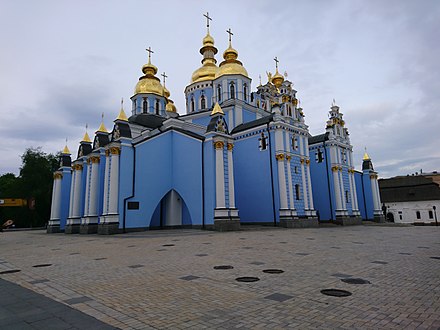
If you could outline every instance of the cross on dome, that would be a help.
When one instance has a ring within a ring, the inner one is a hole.
[[[274,60],[276,64],[276,70],[278,70],[278,63],[279,61],[277,57],[275,57]]]
[[[151,47],[147,47],[149,48],[145,50],[149,53],[148,56],[149,62],[151,62],[151,54],[155,52],[152,50],[151,51]]]
[[[168,78],[168,77],[164,71],[161,75],[163,78],[163,83],[165,87],[166,78]]]
[[[213,18],[209,17],[209,13],[207,11],[207,13],[203,15],[207,20],[207,30],[209,34],[209,32],[210,22],[208,22],[213,20],[211,19]]]
[[[231,30],[231,28],[230,28],[227,30],[226,31],[229,35],[229,43],[231,46],[231,39],[233,34]]]

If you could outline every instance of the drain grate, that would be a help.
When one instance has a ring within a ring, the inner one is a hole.
[[[435,257],[430,257],[431,259],[435,259],[440,260],[440,257],[433,256]]]
[[[341,281],[350,284],[372,284],[369,281],[361,278],[342,278]]]
[[[381,264],[383,265],[388,264],[388,262],[380,261],[373,261],[370,263]]]
[[[201,257],[208,256],[208,254],[196,254],[195,256]]]
[[[0,274],[0,275],[4,274],[8,274],[20,272],[22,270],[16,269],[14,269],[12,270],[1,271]]]
[[[236,278],[236,281],[241,282],[255,282],[260,280],[259,278],[255,277],[240,277]]]
[[[105,260],[108,258],[104,257],[99,257],[101,258],[97,258],[93,259],[98,261],[101,260]]]
[[[279,274],[284,273],[284,271],[280,269],[267,269],[263,270],[264,273],[273,274]]]
[[[230,265],[221,265],[217,266],[212,267],[217,270],[224,270],[233,269],[234,267]]]
[[[320,291],[322,294],[335,297],[345,297],[350,296],[353,294],[350,292],[345,290],[335,289],[325,289]]]
[[[165,247],[171,247],[176,245],[174,244],[165,244],[161,246]]]
[[[37,268],[48,267],[53,265],[51,264],[36,264],[38,265],[34,265],[31,267]]]

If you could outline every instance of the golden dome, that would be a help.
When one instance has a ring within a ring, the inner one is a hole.
[[[238,52],[232,47],[230,42],[228,47],[223,54],[224,61],[220,63],[218,71],[216,73],[215,78],[225,75],[240,74],[248,78],[248,73],[239,60],[237,60],[238,56]]]
[[[166,98],[170,97],[170,92],[164,85],[163,87],[163,94]]]
[[[138,82],[135,88],[135,94],[142,93],[148,93],[155,94],[160,96],[164,96],[164,89],[161,83],[160,84],[160,79],[155,76],[158,70],[157,67],[152,64],[149,59],[148,63],[143,66],[142,69],[144,76],[140,77]]]
[[[92,142],[87,132],[88,131],[86,131],[83,138],[81,142],[88,142],[88,143]]]
[[[272,78],[271,81],[275,86],[275,87],[279,88],[282,84],[284,82],[284,78],[278,71],[278,69],[277,69],[275,74]]]
[[[169,98],[166,106],[166,111],[171,112],[177,112],[177,110],[175,106],[173,101],[170,99]]]
[[[202,66],[193,72],[191,79],[191,83],[209,80],[213,80],[218,69],[214,56],[218,51],[214,44],[214,40],[212,36],[208,33],[203,39],[203,45],[199,52],[205,57],[202,60]]]
[[[67,144],[66,144],[62,152],[63,155],[71,155],[69,148],[67,146]]]

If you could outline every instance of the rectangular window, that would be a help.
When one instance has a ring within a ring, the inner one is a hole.
[[[429,211],[429,219],[433,219],[433,211]]]
[[[127,209],[130,210],[138,210],[139,208],[139,202],[128,202],[127,205]]]
[[[296,184],[295,186],[295,190],[296,200],[300,200],[300,188],[299,184]]]
[[[416,217],[417,219],[421,219],[420,211],[416,211]]]

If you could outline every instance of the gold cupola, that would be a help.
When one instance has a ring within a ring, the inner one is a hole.
[[[275,85],[276,88],[279,88],[282,84],[284,81],[284,77],[278,71],[278,61],[277,57],[275,57],[276,67],[276,71],[275,75],[272,76],[271,81],[273,85]]]
[[[86,130],[84,135],[81,141],[82,142],[90,143],[92,142],[89,136],[87,131],[88,127],[87,123],[86,126]]]
[[[166,105],[166,111],[168,112],[172,112],[177,113],[177,110],[175,105],[173,101],[174,100],[169,99],[166,101],[168,101]]]
[[[108,132],[104,124],[104,114],[103,112],[101,116],[102,118],[101,123],[97,131],[96,132],[96,133],[100,132],[104,133],[108,133]]]
[[[233,48],[231,42],[231,37],[232,33],[230,29],[226,31],[229,33],[229,44],[228,48],[224,51],[223,55],[224,61],[220,62],[219,68],[214,78],[222,77],[220,76],[226,75],[239,74],[248,77],[248,73],[241,63],[238,59],[238,51]]]
[[[207,33],[202,42],[202,46],[199,52],[204,56],[201,62],[202,66],[193,72],[191,80],[191,83],[200,82],[202,81],[213,80],[218,69],[216,64],[217,62],[214,56],[218,51],[214,44],[214,38],[210,35],[209,30],[209,15],[204,15],[207,19]]]
[[[155,94],[160,96],[164,96],[164,90],[159,78],[155,76],[158,70],[156,66],[151,63],[151,54],[152,52],[150,48],[146,49],[149,53],[148,63],[142,67],[142,71],[145,75],[140,77],[138,82],[135,88],[135,94],[144,93],[148,93]]]
[[[67,141],[66,140],[66,144],[63,150],[62,149],[62,154],[65,155],[71,155],[71,153],[67,145]]]
[[[128,121],[128,119],[125,112],[123,108],[123,97],[121,100],[121,108],[117,118],[113,121],[115,122],[119,120],[120,121]]]

